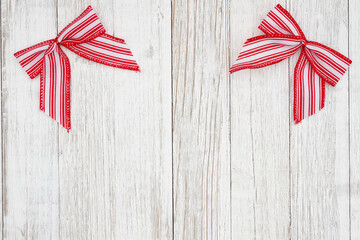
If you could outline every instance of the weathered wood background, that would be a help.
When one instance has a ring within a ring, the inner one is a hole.
[[[2,200],[0,232],[3,239],[195,239],[274,239],[360,239],[360,50],[358,40],[360,36],[360,2],[356,0],[260,0],[153,0],[149,1],[101,0],[1,0],[1,157]],[[278,2],[291,12],[309,39],[321,42],[338,50],[354,60],[350,70],[335,88],[326,85],[326,108],[295,127],[292,117],[293,85],[293,71],[298,55],[276,65],[259,70],[246,70],[228,76],[229,65],[234,62],[246,38],[261,34],[257,27],[263,18]],[[91,62],[65,50],[70,59],[72,71],[72,131],[68,133],[38,109],[39,99],[39,79],[30,80],[13,57],[13,53],[38,42],[52,38],[91,3],[108,32],[127,41],[142,69],[141,74],[117,69]]]

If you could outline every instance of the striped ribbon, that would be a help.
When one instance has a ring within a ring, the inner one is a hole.
[[[59,33],[55,39],[45,41],[15,53],[14,55],[32,80],[40,73],[40,109],[57,121],[65,128],[69,131],[71,127],[70,116],[70,66],[68,58],[59,46],[61,45],[65,47],[79,55],[92,61],[119,68],[139,71],[139,67],[134,58],[130,50],[126,45],[124,40],[112,36],[105,33],[105,29],[90,5],[85,11]]]
[[[277,63],[293,55],[297,50],[301,48],[301,53],[295,68],[294,81],[294,119],[295,123],[299,123],[306,117],[313,115],[324,107],[325,91],[325,82],[335,86],[347,69],[352,61],[338,52],[328,47],[316,42],[308,41],[297,23],[291,15],[278,3],[274,10],[270,11],[262,22],[259,27],[265,34],[247,40],[235,63],[230,69],[230,73],[245,69],[261,68],[273,64]]]

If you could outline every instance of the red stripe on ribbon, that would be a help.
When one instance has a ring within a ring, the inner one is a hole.
[[[61,50],[60,45],[65,47],[79,55],[92,61],[119,68],[140,71],[139,67],[125,41],[107,34],[103,26],[90,5],[85,11],[61,31],[55,39],[45,41],[15,53],[14,55],[31,79],[40,74],[40,109],[62,125],[67,130],[71,130],[70,113],[70,67],[69,60],[65,53]]]
[[[295,68],[294,81],[294,121],[297,123],[321,110],[324,106],[325,92],[325,82],[335,86],[340,79],[345,73],[352,61],[348,58],[336,51],[326,46],[316,42],[308,41],[297,23],[291,15],[279,4],[271,11],[270,11],[260,25],[259,29],[263,31],[265,35],[255,37],[247,40],[235,63],[230,69],[230,73],[245,69],[259,68],[274,64],[286,59],[295,53],[298,49],[302,48],[301,53]]]

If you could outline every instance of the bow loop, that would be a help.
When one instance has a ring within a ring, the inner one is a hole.
[[[340,79],[345,73],[352,61],[346,57],[338,52],[326,46],[319,43],[309,41],[304,50],[306,56],[309,62],[313,67],[315,72],[320,76],[327,82],[333,86],[335,86]]]
[[[95,12],[91,6],[90,6],[74,20],[69,24],[60,32],[56,38],[59,43],[65,46],[75,45],[90,41],[105,33],[106,31]]]
[[[295,53],[302,45],[302,38],[297,36],[290,35],[276,34],[269,35],[264,35],[248,39],[245,43],[242,50],[239,55],[234,65],[231,67],[230,72],[231,73],[244,69],[260,68],[277,63],[286,59]]]
[[[305,40],[306,40],[305,36],[298,24],[288,11],[283,8],[279,3],[274,9],[270,11],[261,23],[259,27],[259,29],[263,31],[266,34],[279,34],[299,36]]]
[[[17,59],[22,67],[24,68],[26,72],[29,76],[32,79],[39,75],[40,72],[42,68],[43,58],[46,52],[49,48],[53,42],[53,40],[48,40],[43,42],[42,42],[20,51],[14,54],[14,55]]]

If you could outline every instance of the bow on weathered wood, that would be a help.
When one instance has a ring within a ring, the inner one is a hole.
[[[298,49],[302,47],[300,56],[295,68],[294,81],[294,117],[295,123],[299,123],[306,117],[313,115],[324,107],[325,91],[325,82],[335,86],[347,69],[351,63],[351,60],[334,50],[317,42],[308,41],[297,23],[289,13],[278,3],[274,10],[270,11],[262,22],[258,28],[266,34],[248,39],[245,43],[242,50],[235,63],[230,69],[230,73],[245,69],[261,68],[282,61],[295,53]]]
[[[139,67],[134,58],[130,50],[126,45],[124,40],[112,36],[105,33],[105,29],[90,5],[83,13],[61,31],[55,39],[45,41],[20,51],[14,54],[31,79],[40,74],[40,109],[57,121],[69,131],[71,127],[70,116],[70,66],[68,58],[59,46],[61,45],[65,47],[79,55],[92,61],[119,68],[139,71]]]

